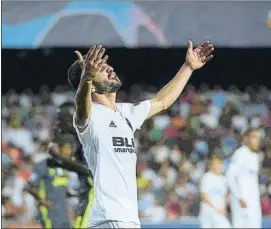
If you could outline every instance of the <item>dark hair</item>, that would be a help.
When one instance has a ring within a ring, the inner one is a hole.
[[[72,112],[74,111],[71,112],[70,110],[72,109],[73,110],[74,106],[74,102],[68,101],[66,102],[65,102],[58,107],[57,110],[56,114],[57,116],[57,120],[60,121],[61,121],[62,117],[63,119],[63,114],[68,115],[72,115]]]
[[[243,137],[245,137],[249,136],[252,132],[257,131],[258,133],[259,129],[257,128],[249,127],[251,128],[248,128],[245,132],[244,130]]]
[[[78,60],[72,64],[68,70],[68,81],[72,88],[76,90],[77,90],[78,87],[80,82],[81,72],[81,68]]]
[[[71,101],[67,101],[63,103],[57,108],[60,110],[67,107],[73,107],[74,105],[75,104]]]

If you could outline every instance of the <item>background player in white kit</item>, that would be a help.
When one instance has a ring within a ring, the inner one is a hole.
[[[80,53],[76,51],[79,61],[73,64],[68,73],[69,77],[69,81],[76,90],[75,105],[74,126],[81,142],[83,146],[84,152],[88,165],[94,176],[94,189],[95,197],[89,219],[89,227],[93,228],[140,228],[140,223],[138,215],[137,196],[136,169],[136,163],[137,157],[135,152],[134,139],[134,132],[139,129],[145,120],[167,108],[172,105],[179,96],[194,70],[201,68],[205,63],[212,59],[213,45],[206,41],[195,49],[193,49],[193,43],[189,41],[188,49],[185,63],[180,69],[174,78],[162,89],[157,94],[152,100],[144,101],[138,104],[124,103],[116,103],[116,91],[120,88],[121,83],[112,67],[107,64],[107,56],[103,57],[105,50],[101,45],[91,47],[84,60]],[[79,77],[76,73],[81,66],[82,71]]]
[[[235,151],[228,169],[227,174],[228,181],[231,193],[231,201],[232,223],[234,228],[262,228],[262,220],[260,202],[259,182],[258,181],[260,161],[258,152],[260,151],[260,132],[256,129],[251,128],[246,131],[244,135],[244,145]]]
[[[202,177],[200,185],[201,200],[199,217],[200,219],[201,228],[230,228],[231,226],[227,218],[227,199],[228,187],[226,179],[224,175],[222,174],[223,170],[223,165],[221,160],[214,156],[211,160],[210,170]]]

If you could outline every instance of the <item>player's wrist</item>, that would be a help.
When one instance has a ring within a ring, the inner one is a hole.
[[[92,86],[93,82],[93,79],[88,79],[84,82],[90,86]]]
[[[188,62],[186,61],[184,64],[184,68],[186,68],[191,71],[195,71],[194,70]]]
[[[89,74],[87,74],[82,78],[84,83],[92,83],[94,78],[95,77]]]
[[[92,88],[93,83],[93,79],[83,78],[81,78],[78,89],[80,89],[87,90]]]
[[[94,73],[92,72],[87,71],[83,71],[81,74],[81,80],[79,81],[88,82],[92,82],[95,77],[96,77]]]

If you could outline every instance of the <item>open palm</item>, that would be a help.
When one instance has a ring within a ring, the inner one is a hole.
[[[200,68],[213,58],[213,56],[212,54],[214,50],[214,46],[208,41],[206,41],[198,46],[197,48],[193,49],[193,45],[192,41],[189,41],[188,44],[188,49],[186,57],[186,62],[190,67],[193,70],[199,69]]]

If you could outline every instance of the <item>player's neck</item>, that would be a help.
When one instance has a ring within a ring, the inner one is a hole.
[[[220,172],[217,172],[216,170],[211,169],[210,171],[214,174],[218,176],[219,176],[223,173]]]
[[[256,152],[251,148],[253,147],[248,146],[250,145],[245,145],[250,152]]]
[[[94,93],[92,96],[93,101],[94,101],[98,103],[108,107],[113,110],[116,111],[116,93],[100,94]]]

